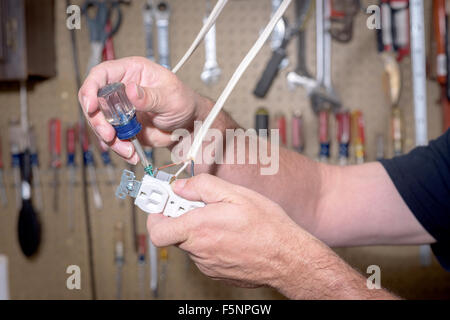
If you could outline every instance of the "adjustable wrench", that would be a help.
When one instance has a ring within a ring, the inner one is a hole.
[[[201,74],[201,79],[205,84],[210,85],[217,83],[219,79],[221,74],[221,70],[218,65],[217,61],[216,48],[216,29],[214,24],[206,35],[205,38],[205,62],[203,70]],[[207,8],[206,15],[204,18],[203,23],[205,23],[208,17],[211,12],[211,4],[210,0],[207,0]]]
[[[170,56],[169,33],[169,27],[170,9],[169,5],[165,1],[161,1],[157,6],[155,12],[156,25],[157,29],[158,39],[158,46],[159,64],[168,69],[170,69]]]
[[[310,94],[313,109],[316,113],[322,110],[338,110],[341,106],[340,100],[333,88],[331,76],[331,45],[330,22],[330,0],[316,0],[316,44],[317,66],[317,84],[312,90]]]
[[[153,44],[154,39],[153,38],[154,11],[154,9],[153,0],[147,0],[146,4],[144,5],[143,14],[144,29],[145,33],[146,49],[146,57],[152,61],[155,61],[154,51]]]

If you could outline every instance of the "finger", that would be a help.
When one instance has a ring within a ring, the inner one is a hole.
[[[237,202],[236,192],[232,189],[240,189],[245,190],[245,189],[208,174],[201,174],[188,179],[180,179],[175,181],[172,185],[173,191],[182,197],[194,201],[202,201],[206,203],[227,202]]]
[[[158,88],[153,88],[141,86],[134,82],[126,85],[126,93],[131,103],[135,106],[136,110],[140,111],[157,113],[161,108],[163,96],[161,92]]]
[[[104,62],[92,68],[79,91],[79,99],[84,111],[88,114],[95,112],[99,109],[99,106],[97,98],[97,93],[99,89],[109,83],[120,82],[127,71],[126,65],[128,64],[126,59],[121,59],[117,60],[113,60]]]
[[[150,238],[153,244],[158,247],[162,247],[174,245],[185,242],[188,238],[190,228],[185,223],[186,218],[180,217],[175,219],[166,217],[161,214],[149,214],[147,222],[147,226],[150,236]]]

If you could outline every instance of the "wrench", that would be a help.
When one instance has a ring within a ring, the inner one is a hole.
[[[154,10],[153,1],[151,0],[147,0],[146,4],[144,5],[143,14],[144,29],[145,33],[146,47],[146,57],[152,61],[155,61],[154,51],[153,44],[154,39],[153,38],[153,32],[154,14]]]
[[[330,10],[330,0],[316,0],[316,45],[317,67],[317,72],[316,76],[317,80],[317,84],[310,94],[310,97],[314,111],[318,112],[321,110],[331,110],[335,111],[341,107],[340,100],[332,85],[331,72],[331,57]]]
[[[158,38],[158,46],[159,64],[168,69],[170,69],[170,57],[169,34],[169,28],[170,8],[167,2],[161,1],[157,6],[155,12],[155,16]]]
[[[221,74],[221,70],[218,65],[217,61],[216,48],[216,32],[215,25],[213,25],[206,35],[205,38],[205,62],[203,70],[201,74],[201,79],[205,84],[210,85],[217,83],[219,79]],[[211,4],[210,0],[207,0],[207,11],[203,21],[205,24],[208,17],[211,12]]]
[[[287,21],[284,17],[278,21],[272,33],[270,42],[271,48],[274,52],[281,47],[286,36],[288,29],[287,25]],[[276,11],[283,0],[271,0],[271,4],[272,8],[271,17]],[[288,66],[289,62],[288,58],[286,56],[282,61],[279,66],[280,70],[281,70]]]
[[[288,85],[289,89],[293,90],[297,86],[302,86],[306,88],[309,93],[314,87],[316,82],[307,69],[306,64],[306,54],[305,29],[301,28],[298,33],[297,46],[297,66],[295,70],[288,73],[287,78]],[[309,8],[311,4],[311,0],[296,0],[295,7],[296,13],[296,17],[297,21],[305,20]]]

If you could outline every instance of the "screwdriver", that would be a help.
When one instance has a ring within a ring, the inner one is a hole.
[[[358,110],[352,112],[352,127],[353,143],[355,155],[356,163],[360,164],[364,163],[365,159],[365,126],[362,112]]]
[[[43,201],[41,189],[41,183],[39,167],[39,161],[37,147],[37,140],[35,131],[32,126],[30,129],[30,153],[32,173],[33,179],[32,178],[33,183],[33,187],[34,193],[36,200],[36,206],[38,211],[42,212],[44,208],[43,207]]]
[[[138,155],[146,173],[153,176],[153,168],[146,158],[144,151],[136,136],[140,132],[142,128],[141,124],[137,121],[136,114],[136,110],[129,100],[125,92],[125,84],[118,82],[104,86],[98,91],[97,95],[100,106],[105,118],[115,129],[118,139],[123,140],[130,140],[134,146],[135,150]]]
[[[150,237],[148,237],[148,251],[149,255],[150,273],[150,288],[153,294],[153,297],[156,298],[158,294],[158,254],[156,246],[151,241]],[[144,152],[147,158],[151,163],[155,163],[154,159],[154,155],[153,148],[149,147],[145,147]]]
[[[19,211],[21,207],[22,198],[21,191],[21,178],[20,167],[21,145],[20,141],[21,141],[22,132],[21,127],[19,123],[14,121],[10,124],[9,131],[11,159],[11,165],[13,173],[14,180],[15,194],[16,207]]]
[[[339,144],[339,165],[344,166],[348,164],[349,154],[350,132],[350,121],[351,119],[349,111],[341,111],[336,114],[337,126],[337,140]]]
[[[66,139],[67,159],[68,189],[67,187],[68,193],[68,202],[67,211],[69,231],[73,231],[74,225],[74,217],[73,219],[74,211],[74,207],[73,194],[75,182],[76,168],[75,160],[76,140],[76,131],[75,127],[70,127],[66,129]]]
[[[59,175],[58,171],[61,166],[61,123],[60,119],[53,118],[49,122],[49,149],[51,157],[50,167],[52,168],[53,172],[53,184],[52,182],[53,190],[53,206],[54,212],[58,212],[59,192]]]
[[[301,112],[298,111],[294,112],[294,113],[292,117],[292,146],[294,150],[300,153],[304,152],[304,147],[303,126],[303,118]]]
[[[146,247],[147,238],[146,234],[140,234],[138,237],[138,243],[139,241],[138,250],[138,282],[141,299],[145,299],[145,288],[144,284],[145,280],[145,267],[146,263],[145,259]]]
[[[392,112],[392,135],[394,151],[394,156],[398,156],[403,154],[403,126],[401,112],[399,108],[395,107]]]
[[[3,165],[2,149],[1,138],[0,139],[0,198],[3,207],[6,207],[8,203],[7,199],[6,190],[4,182]]]
[[[330,157],[330,148],[329,127],[329,112],[324,110],[319,112],[319,144],[320,142],[319,161],[327,163]]]
[[[89,182],[91,186],[93,192],[93,196],[94,204],[97,209],[101,209],[103,205],[101,196],[98,188],[97,181],[94,158],[91,145],[90,144],[87,130],[83,130],[81,136],[83,140],[82,142],[83,152],[83,160],[88,172],[89,178]]]
[[[279,113],[275,115],[277,129],[279,130],[280,140],[282,146],[287,146],[287,127],[286,120],[285,116],[281,113]]]
[[[116,297],[119,301],[122,297],[122,271],[124,263],[124,230],[123,223],[119,221],[115,226],[115,253],[116,275]]]

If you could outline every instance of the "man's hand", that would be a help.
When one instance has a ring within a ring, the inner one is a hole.
[[[127,141],[121,141],[115,136],[115,132],[111,125],[107,123],[99,107],[97,96],[97,91],[108,83],[121,82],[126,85],[126,92],[132,104],[136,107],[137,116],[143,127],[139,137],[143,144],[159,147],[169,146],[174,143],[169,136],[172,130],[179,128],[191,128],[193,120],[203,113],[200,109],[209,103],[208,101],[183,84],[172,72],[147,59],[140,57],[130,57],[122,59],[104,62],[93,68],[89,74],[79,92],[79,99],[86,117],[97,135],[117,153],[128,161],[134,164],[138,163],[138,157],[131,143]]]
[[[239,186],[231,184],[213,176],[202,174],[187,180],[176,180],[173,185],[174,192],[187,199],[208,203],[206,207],[193,210],[176,219],[165,217],[161,215],[149,215],[147,225],[152,242],[157,246],[176,245],[187,252],[201,271],[211,278],[222,280],[244,287],[271,286],[291,298],[359,298],[374,297],[365,286],[365,280],[342,261],[327,247],[318,240],[295,224],[287,215],[280,206],[255,192]],[[390,297],[386,294],[380,297]]]

